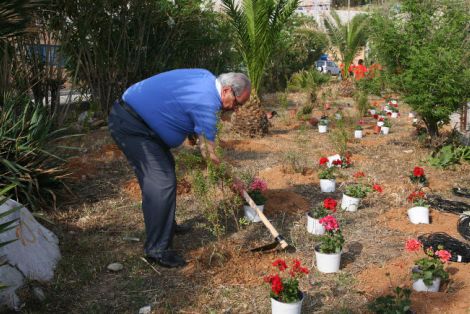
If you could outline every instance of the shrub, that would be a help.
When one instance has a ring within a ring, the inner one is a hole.
[[[14,196],[21,204],[30,205],[33,210],[41,206],[50,206],[51,200],[55,202],[56,196],[54,190],[62,186],[62,178],[66,175],[63,166],[64,160],[52,151],[54,142],[64,137],[65,129],[53,130],[52,123],[43,105],[34,105],[27,96],[7,96],[3,107],[0,113],[0,185],[5,186],[15,183]]]

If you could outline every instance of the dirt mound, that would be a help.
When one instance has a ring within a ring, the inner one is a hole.
[[[272,214],[285,213],[298,213],[307,212],[310,207],[309,202],[300,195],[294,192],[290,191],[269,190],[266,194],[268,200],[265,205],[265,213],[268,215]]]
[[[450,274],[449,283],[442,285],[439,293],[423,293],[413,292],[411,297],[412,301],[412,309],[417,313],[447,313],[451,314],[463,313],[467,313],[470,308],[470,284],[470,264],[460,263],[449,263],[446,269]],[[375,266],[366,269],[357,276],[357,283],[355,288],[365,293],[366,297],[371,301],[378,296],[392,293],[390,287],[400,286],[405,287],[411,287],[412,283],[411,278],[411,269],[417,257],[413,254],[409,254],[411,255],[399,257],[388,262],[382,266]],[[386,274],[391,274],[389,278]]]
[[[76,180],[84,180],[88,178],[92,178],[96,176],[97,172],[97,165],[95,161],[86,156],[79,157],[74,157],[69,159],[65,165],[66,169],[71,173],[69,178]]]
[[[124,183],[124,185],[122,189],[126,195],[128,195],[131,199],[136,200],[140,200],[141,198],[141,192],[140,187],[136,178],[134,178]]]

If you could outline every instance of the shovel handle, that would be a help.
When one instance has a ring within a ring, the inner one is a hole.
[[[243,189],[242,194],[245,200],[253,210],[255,210],[257,214],[260,218],[263,223],[268,229],[274,238],[279,241],[280,246],[281,245],[282,249],[285,249],[288,245],[288,243],[282,237],[279,237],[280,235],[274,227],[269,221],[263,213],[257,207],[257,206],[245,190],[244,191]]]

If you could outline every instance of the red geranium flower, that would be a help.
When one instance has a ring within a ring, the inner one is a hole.
[[[435,252],[435,255],[437,255],[443,263],[444,263],[450,260],[451,256],[451,254],[446,250],[439,250]]]
[[[319,161],[320,166],[321,165],[325,165],[324,164],[328,163],[328,158],[324,157],[321,157]]]
[[[378,184],[374,184],[373,186],[373,190],[374,190],[380,193],[383,192],[383,188],[379,185]]]
[[[337,207],[337,201],[331,198],[326,198],[324,201],[324,207],[333,211],[335,211],[336,205]]]
[[[425,193],[421,191],[415,191],[411,193],[407,198],[408,201],[412,203],[413,203],[415,199],[423,198],[425,197]]]
[[[391,112],[387,112],[387,115],[390,116],[391,116],[392,113]]]
[[[285,260],[281,259],[278,259],[274,261],[272,265],[279,268],[280,271],[283,271],[288,268],[287,264],[286,264]]]
[[[302,267],[301,264],[300,260],[294,259],[293,262],[293,266],[291,274],[292,278],[293,276],[294,278],[297,273],[301,273],[308,274],[309,272],[309,271],[306,267]]]
[[[379,115],[378,114],[374,114],[373,117],[374,119],[378,119]]]
[[[424,169],[420,167],[415,167],[413,171],[413,175],[416,177],[420,177],[424,176]]]
[[[333,161],[332,164],[336,166],[339,165],[343,164],[341,163],[343,162],[339,159],[337,159]]]
[[[422,246],[422,243],[419,241],[415,239],[410,239],[406,241],[405,247],[407,251],[412,252],[420,250]]]

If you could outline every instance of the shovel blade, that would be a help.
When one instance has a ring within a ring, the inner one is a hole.
[[[264,245],[260,247],[254,248],[249,251],[254,252],[261,252],[265,253],[273,251],[285,251],[289,253],[292,253],[296,251],[295,247],[294,247],[290,245],[283,249],[280,245],[280,243],[276,241],[275,242],[265,245]]]

